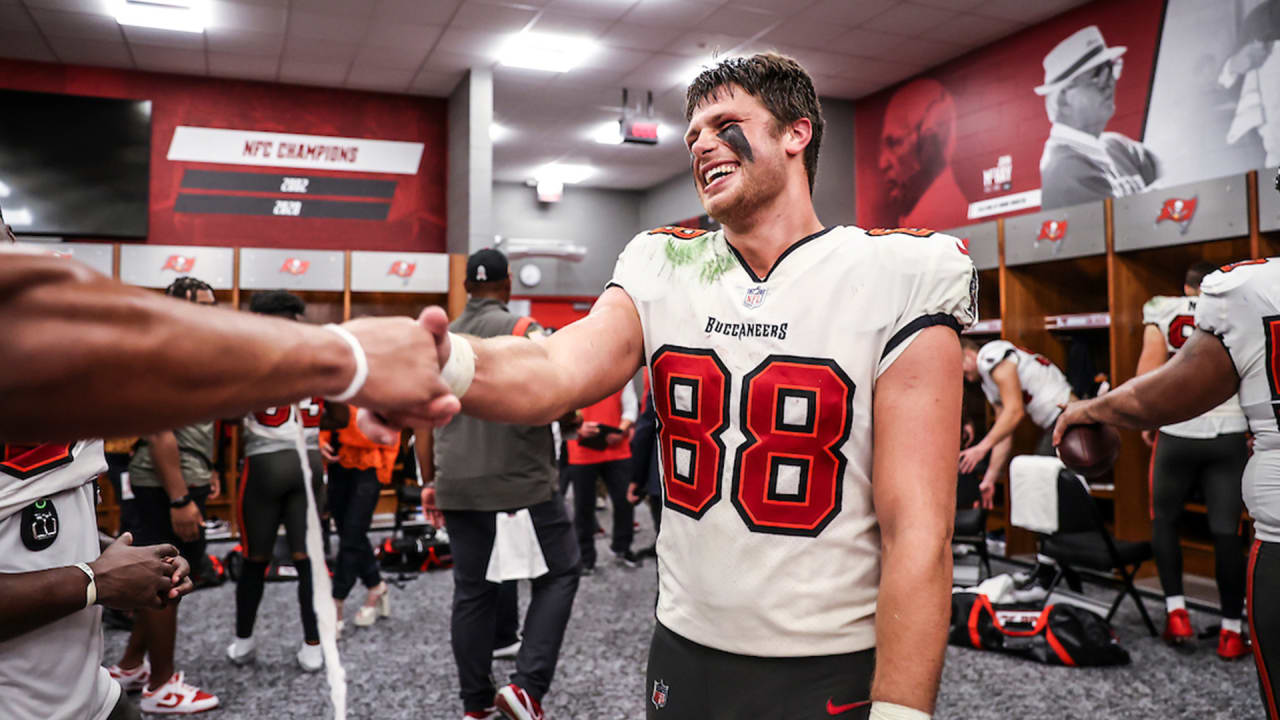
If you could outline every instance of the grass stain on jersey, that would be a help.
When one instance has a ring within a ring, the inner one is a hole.
[[[685,266],[700,262],[699,279],[705,284],[711,284],[733,266],[733,259],[727,254],[717,253],[711,241],[714,234],[706,234],[690,240],[677,241],[673,238],[667,240],[665,248],[666,258],[671,265],[676,267]]]

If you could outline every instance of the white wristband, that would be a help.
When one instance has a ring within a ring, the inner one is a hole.
[[[342,393],[327,398],[334,401],[341,402],[348,401],[362,389],[368,377],[368,364],[366,355],[361,345],[354,335],[344,328],[336,324],[325,324],[324,328],[333,332],[346,341],[352,351],[356,366],[354,375],[349,385]]]
[[[86,590],[86,608],[91,607],[96,603],[96,584],[94,572],[86,563],[81,562],[74,565],[86,574],[89,581]]]
[[[876,701],[872,703],[868,720],[931,720],[931,714],[912,708],[882,701]]]
[[[469,389],[475,374],[475,352],[469,341],[460,335],[450,332],[450,357],[441,369],[441,378],[450,388],[454,395],[460,399]]]

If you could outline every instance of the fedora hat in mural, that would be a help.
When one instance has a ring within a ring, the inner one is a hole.
[[[1033,90],[1037,95],[1047,95],[1065,86],[1074,78],[1104,63],[1111,62],[1125,53],[1127,48],[1123,46],[1107,47],[1099,28],[1091,25],[1081,29],[1062,41],[1050,51],[1043,61],[1045,72],[1044,83]]]

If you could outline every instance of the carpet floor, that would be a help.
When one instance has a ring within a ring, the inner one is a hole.
[[[1036,719],[1250,719],[1263,717],[1252,659],[1228,663],[1218,660],[1212,640],[1201,640],[1195,654],[1180,654],[1147,634],[1132,603],[1127,601],[1115,619],[1115,633],[1134,661],[1125,667],[1089,669],[1051,667],[980,651],[949,647],[935,717],[939,720]],[[255,664],[236,668],[224,656],[234,633],[234,583],[198,591],[181,603],[177,660],[188,681],[220,697],[221,708],[204,715],[212,720],[332,717],[324,674],[302,673],[293,658],[302,640],[294,583],[268,583],[255,630],[257,657]],[[348,718],[377,720],[460,718],[462,713],[449,638],[449,611],[453,580],[447,570],[418,575],[392,592],[392,616],[368,628],[355,628],[350,621],[364,594],[358,585],[347,605],[347,629],[339,643],[348,680]],[[652,627],[657,575],[652,558],[636,570],[612,564],[605,539],[598,538],[601,563],[595,575],[582,578],[554,682],[543,708],[553,720],[634,720],[645,717],[645,661]],[[116,662],[125,645],[126,631],[106,630],[106,664]],[[637,533],[636,548],[653,542],[648,513],[637,513],[643,526]],[[1217,616],[1191,611],[1197,629],[1217,622]],[[494,661],[494,676],[502,678],[514,669],[513,661]],[[1159,602],[1148,600],[1148,609],[1158,624],[1164,621]],[[527,601],[527,587],[520,588],[522,605]]]

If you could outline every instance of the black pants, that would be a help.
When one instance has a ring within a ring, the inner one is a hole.
[[[1242,477],[1249,455],[1245,433],[1226,434],[1210,439],[1190,439],[1159,433],[1153,453],[1150,476],[1152,507],[1152,544],[1162,587],[1166,596],[1183,594],[1182,555],[1177,526],[1185,505],[1196,487],[1202,488],[1215,548],[1215,570],[1223,618],[1240,619],[1246,582],[1245,547],[1238,530],[1243,506],[1241,490]]]
[[[381,487],[374,469],[351,469],[333,463],[329,469],[328,506],[339,536],[339,550],[333,576],[332,595],[336,599],[345,601],[358,577],[367,588],[377,587],[382,581],[377,561],[368,537],[372,516],[379,498]]]
[[[445,522],[452,544],[454,588],[451,624],[451,642],[458,670],[464,711],[479,711],[492,706],[495,692],[490,673],[492,654],[508,585],[488,582],[485,577],[494,540],[496,512],[444,510]],[[556,494],[551,500],[528,508],[549,571],[532,581],[532,594],[524,622],[523,639],[511,680],[540,702],[552,681],[564,633],[579,582],[579,559],[562,495]]]
[[[1248,616],[1262,700],[1267,720],[1280,720],[1280,639],[1280,614],[1273,611],[1270,606],[1280,594],[1280,543],[1270,543],[1255,540],[1249,559],[1247,591]],[[1259,599],[1263,607],[1259,607]]]
[[[240,488],[239,507],[241,519],[241,533],[244,541],[246,558],[271,559],[279,527],[283,522],[290,551],[294,556],[306,554],[305,540],[307,503],[303,483],[303,475],[297,452],[291,449],[248,456]],[[324,490],[322,461],[318,451],[310,451],[308,455],[312,476],[312,486],[318,509],[323,507]]]
[[[612,505],[613,515],[611,550],[618,554],[629,551],[634,537],[634,508],[627,499],[626,492],[632,476],[632,463],[629,459],[583,465],[569,465],[567,471],[574,495],[574,525],[583,566],[592,567],[596,562],[596,552],[594,542],[595,524],[596,481],[598,477],[603,479]]]
[[[840,655],[805,657],[753,657],[720,651],[689,641],[657,622],[650,649],[644,699],[648,720],[811,720],[830,716],[861,720],[868,717],[871,684],[875,663],[875,649]]]
[[[139,546],[154,545],[167,543],[175,546],[182,557],[188,561],[194,575],[205,565],[206,542],[204,526],[199,527],[198,537],[191,541],[180,540],[172,526],[169,494],[164,488],[145,486],[134,488],[132,527],[125,528],[134,534],[133,544]],[[210,486],[194,486],[186,489],[203,517],[205,513],[206,502],[211,490]]]

